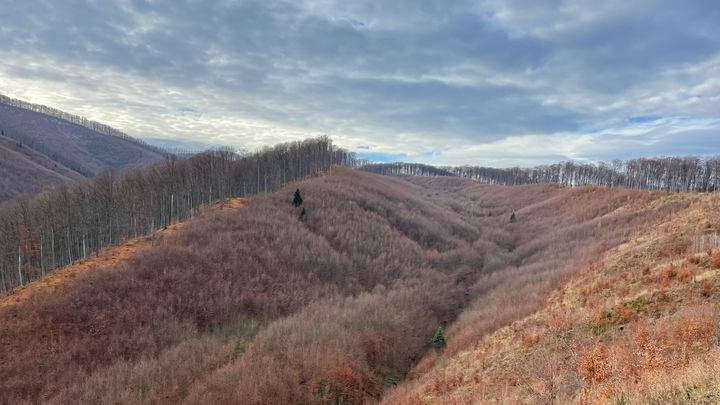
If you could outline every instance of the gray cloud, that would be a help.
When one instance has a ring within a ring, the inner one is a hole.
[[[567,158],[586,159],[647,155],[720,153],[712,134],[717,133],[720,101],[720,38],[716,34],[720,21],[720,7],[715,1],[647,1],[494,0],[449,2],[437,0],[380,2],[372,1],[309,0],[279,2],[255,1],[169,1],[133,0],[110,2],[62,0],[11,2],[0,8],[0,91],[107,122],[139,137],[252,147],[327,133],[349,149],[373,144],[368,153],[450,163],[532,164]],[[651,115],[663,118],[650,128],[627,117]],[[202,114],[186,114],[188,105]]]

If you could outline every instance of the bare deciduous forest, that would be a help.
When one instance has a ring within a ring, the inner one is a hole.
[[[505,169],[471,166],[447,167],[436,167],[413,163],[369,164],[362,168],[367,171],[382,174],[398,174],[422,176],[458,176],[472,179],[484,184],[512,185],[554,183],[569,187],[592,185],[648,190],[656,190],[672,192],[713,192],[720,191],[720,158],[675,157],[643,158],[625,161],[599,162],[595,164],[584,164],[572,161],[530,168],[513,168]]]
[[[197,213],[202,206],[234,196],[242,196],[275,190],[288,182],[326,170],[333,165],[350,165],[353,157],[343,150],[334,147],[328,138],[317,139],[281,145],[242,157],[225,150],[212,151],[186,159],[170,159],[164,164],[119,174],[105,171],[93,179],[66,184],[36,197],[0,207],[0,291],[4,292],[43,276],[48,272],[89,256],[106,246],[112,245],[126,238],[145,235],[176,221],[185,219]]]
[[[637,233],[656,224],[687,205],[663,201],[655,211],[646,209],[664,193],[592,187],[571,189],[555,185],[493,186],[455,177],[386,177],[341,168],[250,199],[248,206],[233,212],[211,211],[192,218],[184,229],[169,237],[152,240],[152,246],[119,268],[101,268],[15,303],[11,294],[1,304],[0,390],[6,403],[36,402],[65,403],[219,403],[324,403],[376,401],[409,375],[433,367],[438,355],[428,343],[439,326],[447,327],[448,344],[444,353],[452,354],[499,327],[541,308],[547,294],[604,252]],[[266,177],[250,176],[227,186],[236,191],[243,185],[264,191]],[[306,216],[290,203],[294,189],[301,189]],[[282,186],[281,172],[273,172],[266,190]],[[296,146],[320,153],[316,141]],[[155,227],[172,219],[165,210]],[[82,239],[74,239],[73,254],[80,252]],[[151,216],[142,220],[146,231]],[[125,221],[126,236],[133,228]],[[508,220],[514,210],[517,221]]]

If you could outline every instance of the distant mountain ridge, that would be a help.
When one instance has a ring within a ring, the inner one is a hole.
[[[50,107],[34,104],[0,95],[0,179],[0,202],[25,194],[35,193],[53,185],[72,179],[94,176],[104,169],[119,171],[145,166],[164,161],[169,153],[106,125]]]
[[[36,112],[63,120],[86,128],[104,135],[109,135],[122,138],[138,144],[148,149],[153,150],[160,154],[165,154],[165,151],[142,140],[131,136],[117,129],[105,124],[96,121],[90,120],[85,117],[68,113],[58,109],[44,105],[31,103],[18,99],[13,98],[0,94],[0,103],[27,110]]]

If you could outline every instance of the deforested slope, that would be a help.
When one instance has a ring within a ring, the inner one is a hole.
[[[98,403],[357,403],[378,401],[409,374],[432,368],[438,357],[428,343],[439,326],[447,327],[448,353],[458,352],[481,337],[540,308],[549,292],[602,253],[686,206],[660,200],[664,194],[599,188],[567,189],[545,184],[514,187],[486,186],[461,178],[394,178],[336,168],[329,173],[295,183],[276,193],[252,197],[242,209],[217,211],[196,217],[172,235],[157,237],[122,265],[85,272],[49,290],[38,291],[14,303],[10,294],[0,309],[0,390],[3,402]],[[303,207],[292,207],[291,196],[298,187],[304,199]],[[516,222],[508,220],[515,210]]]

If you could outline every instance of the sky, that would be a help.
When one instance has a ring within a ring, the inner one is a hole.
[[[374,161],[409,161],[450,165],[529,166],[567,160],[592,161],[651,156],[720,154],[720,1],[578,0],[392,0],[296,0],[290,1],[106,0],[0,0],[0,93],[88,117],[152,142],[195,148],[211,145],[224,145],[251,151],[263,146],[322,135],[330,136],[336,144]]]

